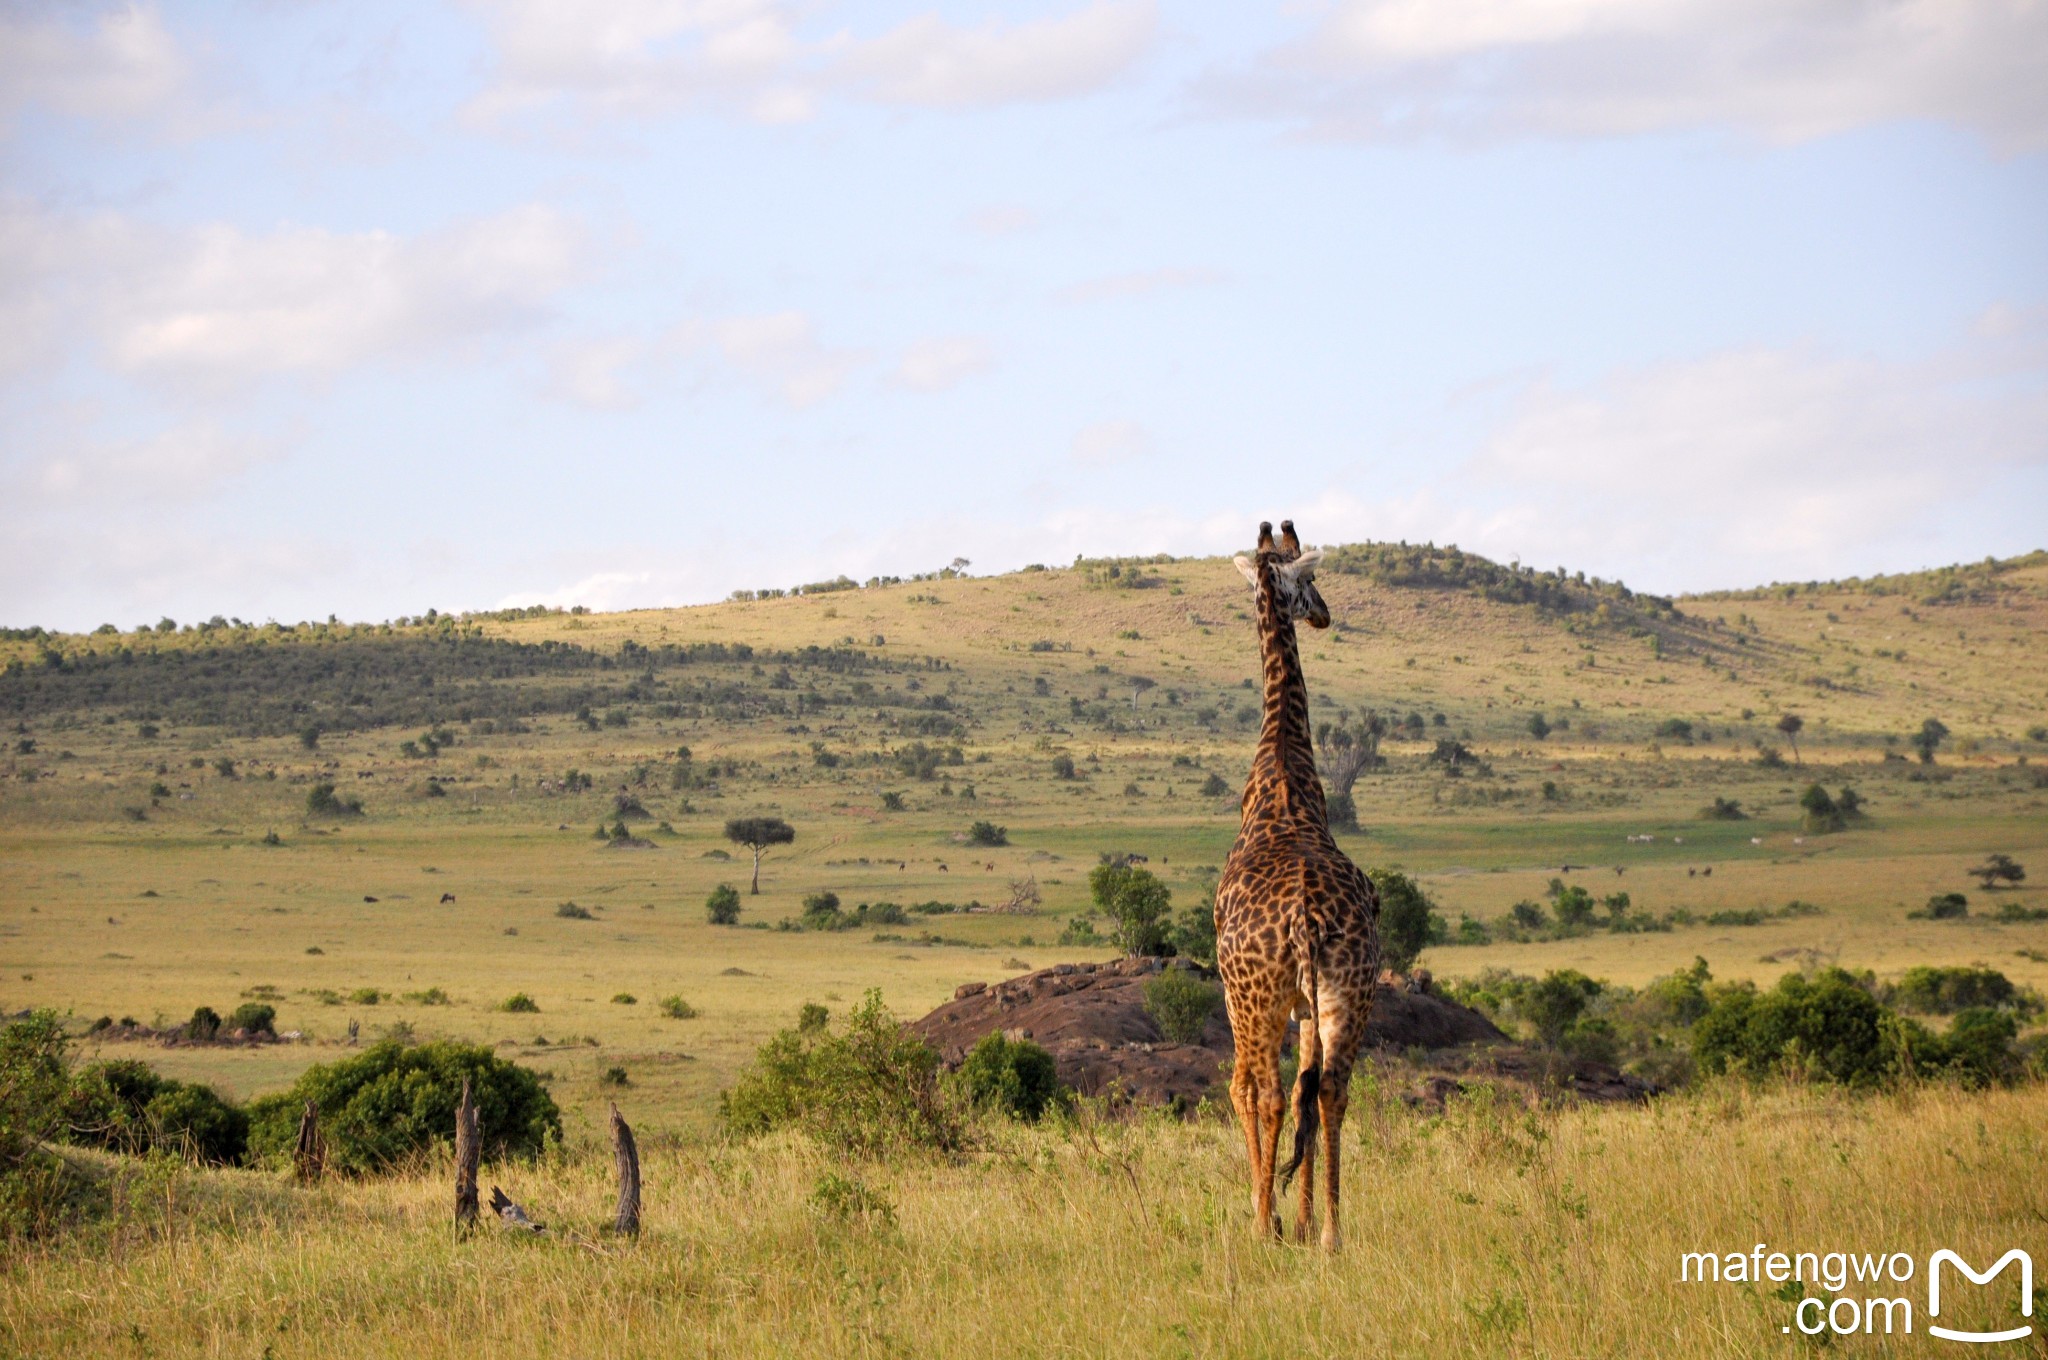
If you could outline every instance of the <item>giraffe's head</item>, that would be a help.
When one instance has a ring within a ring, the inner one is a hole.
[[[1237,556],[1233,561],[1256,593],[1270,589],[1281,614],[1292,621],[1304,621],[1318,630],[1330,626],[1329,609],[1314,585],[1314,573],[1324,554],[1319,549],[1302,549],[1291,521],[1283,521],[1281,537],[1276,544],[1270,522],[1261,522],[1256,557]]]

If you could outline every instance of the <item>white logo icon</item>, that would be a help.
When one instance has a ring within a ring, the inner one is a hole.
[[[2020,1312],[2023,1316],[2032,1316],[2033,1288],[2032,1260],[2024,1250],[2014,1248],[1981,1274],[1954,1251],[1946,1249],[1936,1251],[1928,1261],[1929,1318],[1938,1317],[1940,1312],[1940,1270],[1944,1262],[1951,1263],[1974,1283],[1982,1285],[1989,1283],[2014,1261],[2019,1262]],[[2032,1334],[2031,1324],[1996,1332],[1976,1332],[1955,1330],[1936,1325],[1930,1320],[1928,1331],[1936,1337],[1961,1342],[1990,1343],[2021,1339]]]

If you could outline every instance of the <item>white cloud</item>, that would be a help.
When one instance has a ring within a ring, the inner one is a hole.
[[[1225,276],[1218,271],[1202,268],[1161,268],[1152,270],[1128,272],[1080,282],[1061,289],[1055,295],[1061,302],[1082,303],[1137,297],[1160,291],[1208,286],[1220,283]]]
[[[1151,46],[1158,25],[1152,0],[1102,2],[1065,16],[1012,25],[993,22],[968,30],[927,13],[871,39],[845,33],[809,42],[797,34],[806,7],[783,0],[627,0],[595,8],[568,0],[470,0],[486,24],[498,60],[490,83],[463,111],[473,124],[492,127],[557,106],[588,117],[654,118],[697,106],[723,108],[769,124],[811,118],[821,98],[832,92],[883,104],[952,108],[1064,98],[1089,92],[1117,78]]]
[[[687,345],[691,336],[703,337],[731,368],[772,390],[785,404],[798,409],[812,406],[836,394],[852,371],[867,361],[862,351],[829,347],[817,338],[814,321],[801,311],[785,311],[771,314],[726,317],[707,322],[691,323],[680,329],[679,338]]]
[[[595,572],[576,581],[542,591],[515,592],[500,599],[492,608],[526,608],[537,604],[558,607],[581,605],[594,610],[612,610],[651,606],[664,596],[653,584],[653,574],[646,571],[633,572],[612,570]]]
[[[21,248],[0,265],[0,319],[32,341],[0,342],[0,365],[48,358],[67,327],[95,336],[115,370],[216,388],[279,373],[331,373],[370,360],[455,346],[533,323],[547,315],[554,297],[582,271],[584,233],[576,223],[547,206],[531,205],[412,238],[381,231],[350,233],[294,227],[257,235],[224,225],[168,230],[111,214],[73,220],[14,204],[0,210],[0,243]]]
[[[2048,80],[2041,79],[2041,57],[2048,48],[2048,7],[2035,0],[1572,0],[1346,0],[1327,13],[1311,33],[1268,56],[1254,71],[1209,82],[1209,94],[1238,109],[1305,123],[1319,134],[1367,139],[1617,136],[1701,126],[1731,126],[1774,141],[1797,142],[1889,120],[1932,119],[1975,129],[2008,153],[2048,147]]]
[[[45,505],[133,501],[193,500],[217,491],[221,485],[282,454],[282,440],[230,434],[214,420],[196,420],[141,438],[111,440],[89,436],[80,430],[46,451],[16,479],[25,491]]]
[[[1154,43],[1158,19],[1152,0],[1124,0],[1120,3],[1098,3],[1068,16],[1012,25],[991,21],[972,31],[951,25],[934,14],[922,15],[875,39],[850,43],[839,62],[836,74],[879,103],[935,107],[962,107],[1065,98],[1097,90],[1131,67]]]
[[[0,13],[0,112],[9,113],[36,104],[68,116],[107,121],[133,120],[161,114],[183,96],[191,71],[155,7],[135,5],[102,13],[87,30],[58,18],[20,18]]]
[[[1101,467],[1142,458],[1151,449],[1151,440],[1143,426],[1133,420],[1110,420],[1089,425],[1076,434],[1070,449],[1074,461],[1088,467]]]
[[[902,385],[918,391],[933,392],[951,387],[969,376],[988,370],[993,365],[993,353],[988,342],[981,337],[964,335],[929,339],[917,342],[907,349],[897,371],[896,380]]]
[[[1040,221],[1038,214],[1028,206],[1014,203],[998,203],[985,206],[969,214],[962,223],[969,230],[983,235],[998,236],[1024,232],[1036,228]]]
[[[1814,349],[1751,348],[1617,372],[1586,388],[1564,388],[1544,379],[1528,384],[1462,469],[1408,502],[1336,507],[1351,532],[1453,541],[1490,555],[1585,567],[1664,589],[1698,589],[1760,580],[1828,577],[1941,555],[1933,539],[1948,514],[2007,515],[2013,477],[2048,467],[2048,332],[2041,316],[1997,312],[1995,330],[1921,361],[1903,362],[1830,354]]]
[[[646,358],[648,347],[636,337],[615,337],[558,346],[549,357],[548,394],[554,398],[596,410],[628,410],[640,405],[640,392],[628,382],[624,371],[638,365]]]

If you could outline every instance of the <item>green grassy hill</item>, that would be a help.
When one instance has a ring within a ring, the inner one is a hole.
[[[367,625],[205,626],[69,637],[16,629],[0,645],[0,872],[0,1002],[151,1021],[275,991],[282,1025],[331,1042],[347,1022],[491,1039],[556,1074],[572,1104],[598,1100],[597,1075],[619,1063],[677,1123],[701,1122],[735,1066],[805,998],[840,1006],[875,985],[904,1013],[928,1009],[958,984],[1106,950],[1057,942],[1087,905],[1086,872],[1106,850],[1146,853],[1183,908],[1201,904],[1236,830],[1235,796],[1258,730],[1248,589],[1226,558],[1097,560],[985,579],[952,575],[617,615],[534,610]],[[2048,923],[1998,921],[1985,897],[1964,923],[1908,920],[1932,892],[1974,888],[1962,871],[1991,850],[2048,860],[2040,758],[2048,756],[2048,554],[1934,573],[1667,600],[1437,549],[1378,544],[1335,549],[1320,580],[1337,622],[1302,645],[1318,725],[1355,730],[1369,710],[1389,721],[1381,766],[1358,779],[1354,858],[1416,873],[1450,924],[1493,921],[1576,864],[1578,881],[1684,923],[1672,930],[1438,947],[1427,958],[1439,974],[1565,966],[1635,983],[1706,955],[1719,976],[1769,977],[1816,957],[1891,972],[1909,963],[1994,961],[2017,981],[2048,987]],[[846,902],[957,905],[880,928],[824,933],[710,927],[701,903],[717,882],[747,883],[746,857],[720,834],[728,816],[783,815],[799,838],[770,855],[745,923],[780,924],[828,889]],[[316,1049],[172,1050],[151,1058],[249,1094],[283,1084]],[[1802,835],[1800,793],[1812,781],[1859,790],[1868,816],[1835,835]],[[1925,766],[1907,741],[1931,717],[1951,732]],[[312,813],[308,794],[325,782],[363,814]],[[663,1020],[654,1001],[681,993],[704,1018]],[[593,833],[623,818],[643,848],[617,848]],[[492,1009],[516,990],[538,999],[538,1017]],[[1005,828],[1004,846],[969,846],[974,821]],[[973,911],[1033,891],[1036,913]],[[1743,820],[1702,820],[1715,797],[1739,803]],[[1804,719],[1796,752],[1776,726],[1786,712]],[[1470,760],[1445,766],[1439,743],[1462,744]],[[2032,883],[1998,899],[2038,905]],[[1796,897],[1820,915],[1774,915]]]

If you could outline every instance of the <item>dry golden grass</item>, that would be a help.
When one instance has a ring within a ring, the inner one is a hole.
[[[1945,1246],[1983,1264],[2010,1246],[2047,1249],[2039,1168],[2048,1148],[2048,1089],[1969,1095],[1938,1088],[1869,1098],[1799,1088],[1758,1095],[1730,1085],[1662,1101],[1647,1110],[1583,1108],[1538,1114],[1476,1100],[1432,1121],[1363,1096],[1351,1122],[1343,1254],[1252,1240],[1236,1130],[1222,1121],[999,1132],[965,1162],[853,1166],[808,1145],[687,1143],[648,1152],[646,1235],[630,1244],[603,1236],[611,1192],[608,1158],[593,1148],[486,1175],[564,1232],[536,1241],[492,1230],[467,1243],[451,1240],[447,1166],[395,1179],[299,1192],[257,1173],[181,1173],[144,1180],[122,1226],[14,1257],[0,1281],[0,1331],[21,1355],[391,1356],[550,1355],[1337,1356],[1416,1354],[1588,1356],[1804,1354],[1787,1302],[1745,1285],[1678,1282],[1683,1251],[1906,1252],[1918,1260]],[[1925,1344],[1925,1273],[1875,1292],[1912,1301],[1914,1335],[1851,1340],[1851,1354],[1917,1354]],[[2009,1278],[1998,1292],[1950,1289],[1943,1323],[1989,1326],[2011,1307]],[[857,1178],[888,1210],[839,1218],[815,1201],[826,1175]]]

